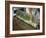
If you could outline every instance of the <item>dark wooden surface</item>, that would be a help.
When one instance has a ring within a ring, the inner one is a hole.
[[[13,20],[14,20],[13,23],[13,30],[35,30],[35,29],[32,25],[28,24],[16,17],[14,17]]]

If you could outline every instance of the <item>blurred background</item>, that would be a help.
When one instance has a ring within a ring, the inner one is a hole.
[[[12,8],[13,10],[13,30],[31,30],[40,29],[39,25],[40,27],[40,8],[26,8],[16,7],[18,8],[14,7]]]

